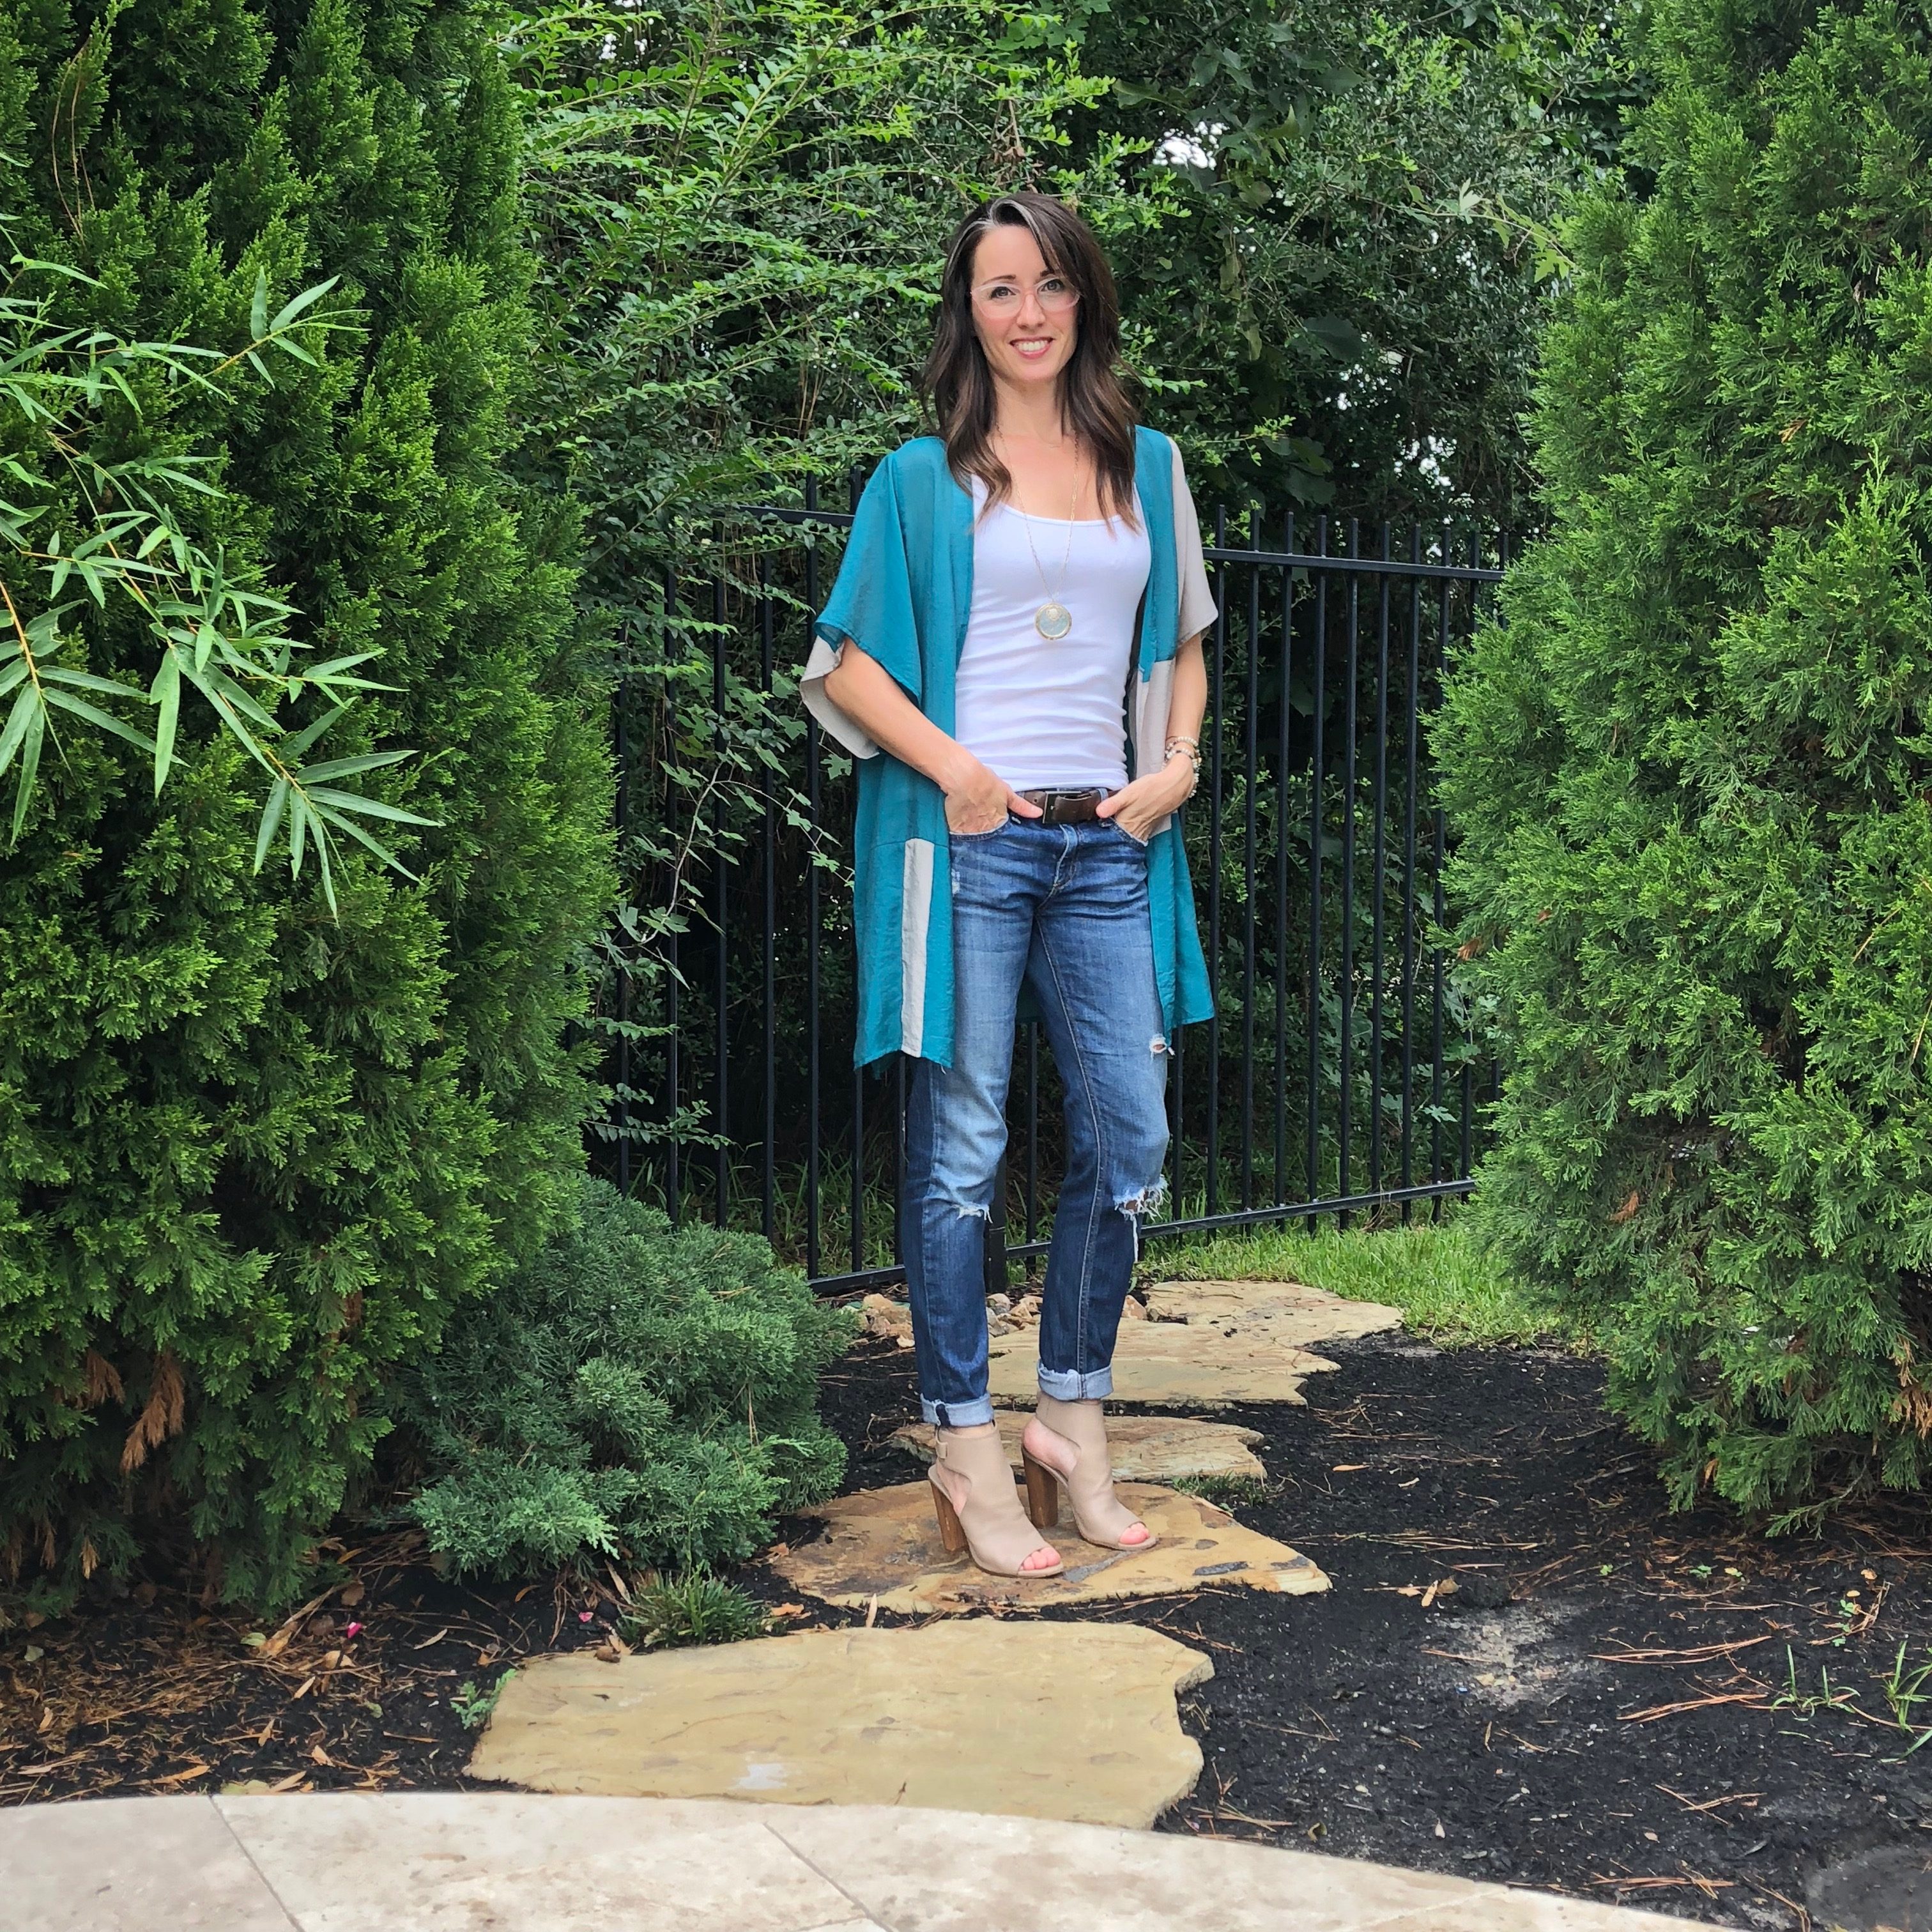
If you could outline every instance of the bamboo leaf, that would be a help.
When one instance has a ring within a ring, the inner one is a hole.
[[[366,848],[386,865],[413,883],[421,883],[419,876],[403,863],[398,856],[361,826],[325,808],[318,808],[317,814]]]
[[[272,325],[256,327],[253,332],[258,337],[272,332],[279,333],[310,306],[328,293],[341,278],[338,276],[332,276],[294,296],[277,314]]]
[[[45,694],[47,704],[82,718],[145,752],[153,750],[154,741],[147,735],[82,699],[56,688],[48,690]]]
[[[259,874],[262,868],[268,850],[280,824],[291,790],[287,779],[278,778],[272,785],[259,826],[254,857],[254,871]]]
[[[414,755],[409,749],[364,754],[335,760],[304,768],[298,776],[304,786],[399,763]]]
[[[268,333],[268,284],[265,268],[258,268],[251,304],[250,326],[251,336],[258,340]]]
[[[28,714],[27,724],[21,741],[21,767],[16,784],[11,838],[16,843],[22,829],[34,785],[46,726],[44,709],[37,703]],[[33,694],[22,692],[22,698]],[[0,770],[4,770],[4,760],[0,760]]]
[[[292,763],[302,757],[350,707],[346,702],[338,704],[297,733],[284,740],[279,748],[284,761]]]
[[[106,694],[124,698],[140,698],[142,694],[138,689],[105,677],[58,665],[45,668],[41,674],[44,682],[62,683],[78,688],[94,690]]]
[[[154,788],[157,796],[160,793],[170,769],[178,720],[181,680],[179,664],[172,648],[165,652],[150,692],[151,700],[159,708],[160,715],[157,728],[155,743]]]
[[[327,787],[308,787],[308,796],[319,804],[327,804],[340,811],[356,813],[393,821],[428,826],[441,822],[377,800]]]
[[[3,730],[0,730],[0,775],[4,775],[23,740],[33,718],[38,715],[42,701],[39,691],[31,685],[20,693]]]

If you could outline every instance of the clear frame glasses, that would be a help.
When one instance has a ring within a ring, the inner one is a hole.
[[[982,312],[996,319],[1007,320],[1018,314],[1023,306],[1025,291],[1020,282],[1000,278],[979,285],[970,290],[972,301]],[[1043,310],[1052,314],[1063,314],[1072,309],[1079,301],[1078,290],[1064,277],[1049,274],[1035,284],[1033,291]]]

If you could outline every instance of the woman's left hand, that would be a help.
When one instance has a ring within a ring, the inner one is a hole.
[[[1096,818],[1116,820],[1124,831],[1142,844],[1148,843],[1154,826],[1180,806],[1192,790],[1192,774],[1186,759],[1176,757],[1160,770],[1132,781],[1101,802],[1096,808]]]

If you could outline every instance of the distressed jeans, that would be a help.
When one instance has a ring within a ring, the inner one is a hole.
[[[1144,847],[1108,820],[1048,827],[1012,817],[1000,828],[950,838],[955,992],[954,1064],[915,1063],[908,1098],[902,1215],[922,1414],[928,1422],[958,1428],[990,1421],[983,1241],[1006,1134],[1005,1108],[1021,984],[1031,988],[1064,1089],[1066,1169],[1054,1221],[1039,1327],[1040,1389],[1064,1400],[1110,1394],[1113,1347],[1138,1246],[1139,1220],[1159,1202],[1168,1138],[1165,1094],[1168,1052],[1154,978]]]

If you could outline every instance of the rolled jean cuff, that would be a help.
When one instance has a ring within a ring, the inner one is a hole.
[[[963,1402],[940,1402],[921,1396],[920,1404],[923,1421],[934,1426],[957,1429],[976,1426],[992,1423],[994,1413],[990,1396],[984,1396]]]
[[[1102,1399],[1112,1394],[1113,1382],[1111,1365],[1090,1372],[1048,1370],[1042,1364],[1038,1370],[1038,1384],[1042,1393],[1059,1400],[1071,1402]]]

